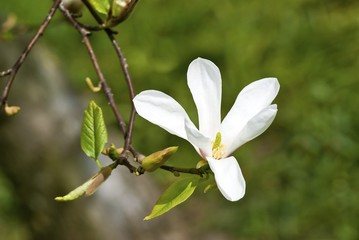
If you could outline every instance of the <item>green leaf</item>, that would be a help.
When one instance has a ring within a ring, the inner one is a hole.
[[[109,0],[89,0],[89,2],[94,9],[98,12],[102,14],[107,15],[109,11],[110,7],[110,3]]]
[[[55,200],[58,201],[69,201],[74,200],[81,196],[85,194],[86,191],[93,181],[91,179],[89,180],[80,186],[75,189],[64,196],[60,197],[56,197]]]
[[[87,181],[80,186],[75,189],[64,196],[55,198],[56,201],[69,201],[74,200],[83,195],[88,196],[92,195],[100,186],[103,182],[105,182],[110,175],[111,175],[112,170],[113,169],[109,166],[103,168],[97,173]]]
[[[182,179],[174,183],[160,196],[150,214],[143,219],[148,220],[159,216],[165,213],[171,209],[185,201],[192,195],[198,184],[199,179],[196,175],[195,177],[191,177]]]
[[[97,106],[95,102],[91,101],[88,108],[85,110],[84,115],[82,126],[81,137],[81,146],[86,155],[96,160],[101,152],[103,150],[108,139],[106,126],[104,120],[101,108]]]

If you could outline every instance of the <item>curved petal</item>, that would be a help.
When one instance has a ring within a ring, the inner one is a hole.
[[[236,159],[232,156],[230,157],[218,160],[211,158],[207,158],[210,167],[214,174],[217,185],[220,191],[225,198],[230,201],[236,201],[240,199],[244,196],[246,186],[244,178],[238,163]]]
[[[254,82],[246,86],[239,94],[233,106],[223,121],[220,129],[224,142],[229,143],[234,142],[248,122],[251,119],[265,108],[269,106],[276,96],[279,90],[279,84],[277,78],[266,78]]]
[[[229,155],[239,147],[249,141],[255,138],[261,134],[270,126],[274,119],[276,115],[277,111],[277,106],[278,105],[274,104],[267,107],[260,112],[247,122],[247,124],[243,127],[241,132],[239,132],[237,136],[233,136],[233,141],[229,143],[226,142],[224,143],[227,147],[226,152],[223,156],[227,156]]]
[[[187,114],[180,104],[172,98],[164,93],[154,90],[148,90],[142,92],[136,96],[133,100],[134,105],[138,114],[142,117],[154,124],[155,124],[166,130],[170,133],[178,136],[187,140],[187,134],[185,128],[185,122],[188,121],[187,125],[191,125],[195,128],[194,124],[192,123]]]
[[[210,157],[212,154],[211,145],[212,147],[211,139],[202,134],[198,129],[193,126],[192,122],[188,121],[190,120],[185,120],[185,128],[187,136],[187,140],[193,145],[198,153],[205,159],[207,158],[205,157]]]
[[[187,74],[188,84],[198,111],[199,125],[199,130],[205,135],[213,139],[219,128],[221,120],[221,115],[220,111],[221,105],[221,98],[222,84],[220,72],[216,65],[212,62],[208,60],[202,58],[198,58],[191,62],[189,66]]]

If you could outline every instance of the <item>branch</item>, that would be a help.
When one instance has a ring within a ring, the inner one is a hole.
[[[132,134],[133,127],[136,113],[134,106],[133,101],[132,101],[135,96],[131,77],[129,72],[128,67],[127,61],[120,47],[116,41],[114,37],[112,32],[106,30],[106,32],[112,43],[120,60],[121,65],[128,87],[130,96],[131,108],[131,113],[129,123],[126,134],[125,135],[125,144],[124,148],[125,150],[130,149],[131,146]]]
[[[171,172],[176,176],[180,175],[179,174],[179,173],[183,173],[199,175],[201,177],[208,174],[208,169],[210,168],[182,168],[170,166],[164,165],[163,164],[160,168],[167,171]]]
[[[133,127],[136,113],[133,103],[132,99],[134,98],[134,90],[131,77],[128,69],[128,65],[125,57],[119,45],[114,37],[115,32],[108,28],[104,29],[114,48],[119,58],[122,70],[127,83],[130,96],[131,108],[131,112],[130,116],[129,125],[127,131],[123,131],[125,140],[124,150],[126,150],[124,152],[129,149],[132,153],[133,155],[137,155],[138,154],[135,149],[131,146],[132,134]],[[100,16],[99,16],[88,1],[89,0],[81,0],[88,9],[98,24],[102,26],[103,22],[104,23]]]
[[[36,43],[38,39],[42,36],[45,30],[49,24],[57,9],[61,2],[61,0],[55,0],[47,16],[41,25],[38,30],[29,43],[26,47],[21,55],[14,65],[9,69],[1,72],[0,77],[8,76],[9,74],[9,78],[5,86],[1,99],[0,104],[0,108],[1,108],[6,105],[10,90],[18,71],[22,65],[29,53]]]
[[[69,11],[62,6],[60,4],[60,9],[64,14],[65,16],[72,24],[78,31],[81,35],[83,41],[90,56],[92,62],[94,66],[96,73],[103,88],[108,101],[115,116],[122,132],[124,135],[126,132],[126,125],[118,109],[114,99],[110,88],[106,81],[102,72],[99,65],[98,61],[91,44],[89,40],[88,36],[90,33],[77,22],[73,17]]]
[[[118,165],[122,165],[127,167],[131,173],[134,173],[139,176],[140,175],[141,175],[145,172],[140,168],[141,167],[137,168],[130,163],[127,159],[126,157],[120,157],[111,160],[115,160],[114,161],[113,163],[109,165],[112,169],[115,169]]]
[[[123,153],[128,152],[125,150],[129,149],[135,158],[136,159],[139,153],[132,147],[130,143],[131,139],[134,120],[135,111],[133,106],[132,99],[134,95],[132,84],[129,74],[127,70],[127,63],[125,68],[126,70],[125,76],[126,75],[129,83],[131,95],[131,104],[132,108],[130,122],[130,130],[126,131],[126,125],[121,115],[120,114],[111,92],[111,90],[106,81],[100,68],[98,61],[88,37],[90,33],[79,23],[76,20],[67,9],[60,5],[60,9],[64,14],[65,16],[72,24],[78,31],[81,35],[84,43],[90,55],[91,60],[94,66],[96,73],[103,88],[106,96],[111,107],[114,113],[122,132],[125,137],[125,145]],[[110,165],[114,168],[118,165],[123,165],[127,167],[132,174],[134,172],[139,175],[144,173],[142,171],[138,171],[138,169],[130,164],[126,157],[125,158],[122,153],[119,158],[113,159],[114,163]],[[111,29],[108,33],[107,29],[108,34],[112,34]],[[114,38],[112,42],[115,42]],[[123,57],[122,52],[121,55]]]

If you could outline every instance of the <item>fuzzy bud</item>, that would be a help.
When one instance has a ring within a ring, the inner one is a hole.
[[[169,147],[163,150],[155,152],[150,155],[146,157],[142,160],[142,165],[143,169],[149,172],[155,171],[155,170],[161,166],[174,154],[175,154],[178,148],[178,146],[173,146],[175,147]]]
[[[78,16],[76,15],[81,15],[82,7],[83,9],[83,4],[81,0],[62,0],[62,3],[65,8],[72,14]]]
[[[116,148],[115,145],[111,144],[109,149],[108,150],[108,156],[112,159],[116,159],[120,156],[123,151],[123,148]]]
[[[134,8],[138,0],[113,0],[110,9],[108,16],[108,17],[105,23],[105,27],[113,27],[117,25],[127,19],[127,18],[130,14]]]

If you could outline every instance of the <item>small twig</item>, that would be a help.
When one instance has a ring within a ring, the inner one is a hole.
[[[12,68],[1,72],[0,75],[0,77],[3,77],[8,75],[12,73],[11,72],[14,70]]]
[[[9,69],[2,72],[1,71],[0,77],[6,76],[9,75],[9,78],[5,86],[1,99],[0,104],[0,108],[2,108],[7,102],[11,87],[13,83],[18,71],[22,65],[29,53],[36,43],[38,39],[42,36],[45,30],[49,24],[57,9],[61,2],[61,0],[55,0],[50,10],[45,19],[34,36],[26,47],[21,55],[14,65]]]
[[[130,149],[132,137],[132,132],[134,124],[135,117],[136,115],[136,111],[134,107],[133,101],[132,101],[135,96],[131,77],[129,72],[128,67],[127,61],[120,47],[114,37],[112,33],[111,33],[107,31],[106,32],[112,43],[120,60],[121,65],[128,87],[130,96],[131,108],[131,113],[129,123],[126,134],[125,135],[125,144],[124,148],[125,150]]]
[[[122,165],[127,167],[131,173],[135,173],[136,175],[140,175],[144,173],[144,171],[140,171],[139,168],[137,168],[130,163],[127,159],[128,158],[122,157],[120,157],[116,159],[111,159],[115,161],[113,163],[109,165],[112,169],[115,169],[118,165]]]
[[[164,165],[163,164],[160,168],[167,171],[171,172],[176,175],[176,173],[183,173],[199,175],[201,177],[202,177],[207,174],[208,174],[207,168],[182,168],[170,166]]]
[[[80,26],[90,31],[102,31],[104,28],[101,26],[93,26],[87,25],[77,21]]]

